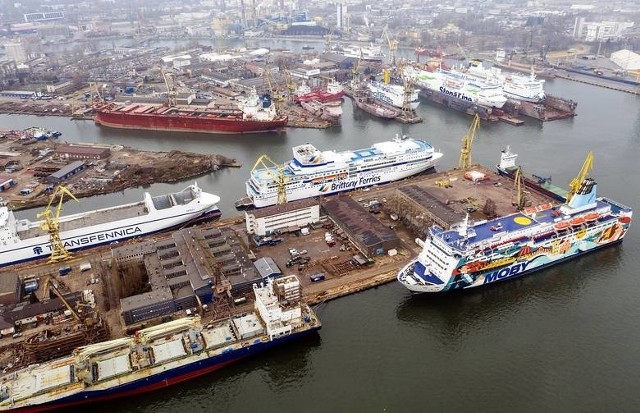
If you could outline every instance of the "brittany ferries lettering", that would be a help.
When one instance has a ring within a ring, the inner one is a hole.
[[[433,168],[442,156],[441,152],[436,152],[431,145],[424,141],[406,137],[397,137],[393,140],[377,143],[368,148],[340,152],[332,151],[320,151],[310,144],[306,144],[293,147],[293,159],[283,165],[252,169],[250,178],[246,183],[246,192],[257,208],[277,204],[279,188],[276,180],[280,174],[285,183],[286,200],[291,201],[335,193],[390,182],[411,176]]]
[[[201,219],[213,219],[220,216],[220,211],[216,204],[221,200],[218,196],[204,192],[194,183],[181,191],[153,197],[146,192],[143,200],[139,202],[111,207],[67,216],[59,217],[60,238],[65,248],[71,251],[109,243],[158,232]],[[18,220],[5,204],[0,204],[0,266],[3,266],[49,256],[51,252],[50,235],[41,228],[43,222],[32,222],[26,219]]]
[[[347,181],[341,180],[337,182],[333,182],[331,185],[330,190],[332,192],[354,189],[357,187],[367,186],[370,185],[375,184],[381,181],[381,177],[379,176],[364,177],[360,177],[356,179],[348,180]]]
[[[429,229],[427,238],[421,242],[423,248],[417,259],[406,265],[398,274],[397,280],[412,292],[440,292],[470,288],[519,277],[621,242],[629,228],[632,220],[632,209],[617,202],[604,197],[596,197],[596,182],[591,178],[585,178],[575,188],[575,193],[567,198],[568,202],[555,205],[551,203],[526,208],[519,212],[500,217],[471,224],[467,218],[447,231],[435,225]]]

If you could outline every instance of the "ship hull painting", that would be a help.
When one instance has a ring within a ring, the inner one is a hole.
[[[180,194],[192,199],[176,205],[156,208],[154,200],[165,197],[152,197],[146,192],[144,201],[60,217],[60,239],[68,251],[84,249],[156,233],[202,220],[217,219],[221,214],[217,204],[221,200],[218,196],[201,191],[195,184],[180,192],[172,194],[173,199],[181,198]],[[0,266],[10,265],[41,258],[48,257],[51,253],[50,237],[48,233],[40,229],[40,222],[30,222],[26,220],[16,221],[12,213],[3,206],[3,222],[1,234],[6,243],[0,251]]]
[[[217,116],[205,117],[193,117],[177,115],[143,114],[133,114],[102,111],[98,111],[93,120],[98,124],[106,127],[126,129],[137,129],[178,132],[191,132],[225,134],[236,134],[280,131],[288,125],[288,117],[282,117],[272,120],[256,120],[244,119],[240,116],[221,117]]]
[[[595,198],[595,181],[585,178],[581,187],[585,192],[573,195],[568,203],[556,206],[549,204],[526,208],[521,212],[468,226],[467,218],[454,229],[446,231],[436,226],[430,228],[428,237],[422,243],[423,249],[417,259],[412,261],[399,272],[396,279],[412,292],[442,292],[476,287],[516,278],[621,242],[630,226],[632,219],[632,209],[606,198]]]
[[[118,386],[100,388],[100,386],[94,386],[95,390],[80,392],[76,394],[46,403],[9,410],[13,412],[43,412],[103,401],[108,401],[152,392],[187,381],[214,372],[242,359],[253,356],[275,346],[279,346],[288,342],[301,339],[305,336],[317,333],[317,329],[312,329],[290,335],[268,342],[260,342],[246,346],[240,350],[230,351],[215,357],[208,358],[204,352],[200,358],[186,365],[148,376],[148,372],[141,372],[140,377],[134,381]]]

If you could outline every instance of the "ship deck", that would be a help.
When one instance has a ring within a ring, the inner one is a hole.
[[[474,236],[468,238],[459,234],[455,228],[442,233],[448,245],[455,249],[462,250],[474,246],[482,246],[497,242],[511,234],[510,238],[517,237],[517,233],[525,233],[529,229],[546,227],[548,231],[553,231],[557,222],[570,220],[571,216],[561,212],[559,205],[554,205],[549,202],[536,207],[529,207],[520,212],[477,223],[468,227],[473,229]],[[620,210],[621,206],[610,203],[606,200],[599,199],[595,206],[579,213],[598,212],[598,215],[606,213],[611,210]],[[545,233],[542,229],[539,233]]]
[[[60,228],[60,232],[64,232],[108,223],[112,223],[126,219],[149,214],[144,201],[138,201],[140,202],[92,211],[87,213],[82,213],[61,217],[59,222]],[[24,231],[20,233],[20,238],[24,240],[49,234],[36,224]]]

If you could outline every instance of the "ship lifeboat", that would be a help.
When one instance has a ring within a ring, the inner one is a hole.
[[[585,217],[584,217],[587,222],[591,222],[595,221],[599,218],[599,214],[597,212],[593,212],[585,215]]]
[[[527,215],[532,215],[536,213],[536,209],[533,207],[526,207],[528,208],[524,208],[523,213]]]
[[[619,222],[625,224],[629,224],[631,221],[631,217],[629,216],[623,216],[618,219]]]
[[[585,220],[585,218],[581,217],[574,217],[576,218],[572,218],[569,222],[571,226],[578,226],[584,224]]]
[[[569,222],[565,221],[559,221],[561,222],[557,222],[554,226],[555,229],[559,231],[567,229],[570,226]]]

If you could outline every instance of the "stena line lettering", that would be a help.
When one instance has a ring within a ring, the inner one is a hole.
[[[439,89],[441,93],[446,94],[459,99],[471,102],[474,101],[469,97],[463,94],[463,93],[451,91],[441,86]]]
[[[485,275],[484,284],[486,284],[497,281],[502,280],[524,273],[529,265],[529,262],[525,262],[517,264],[510,267],[503,268],[499,270],[494,271]]]

